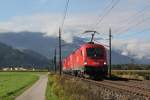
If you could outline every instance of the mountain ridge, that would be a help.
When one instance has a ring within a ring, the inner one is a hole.
[[[10,66],[15,67],[15,66],[19,67],[22,66],[26,68],[31,67],[42,68],[42,67],[44,68],[48,66],[49,66],[49,61],[46,57],[42,56],[42,55],[30,50],[27,50],[27,49],[23,51],[21,51],[5,44],[4,43],[0,43],[0,67],[12,67]]]

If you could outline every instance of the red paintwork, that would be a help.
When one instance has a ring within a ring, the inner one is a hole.
[[[93,44],[87,43],[83,45],[78,49],[72,53],[63,60],[63,70],[75,70],[85,66],[98,67],[104,67],[104,62],[108,63],[107,62],[106,54],[106,50],[104,46],[99,44]],[[103,51],[103,57],[98,59],[94,59],[87,57],[86,48],[101,48]],[[88,64],[85,64],[85,60],[87,63]]]

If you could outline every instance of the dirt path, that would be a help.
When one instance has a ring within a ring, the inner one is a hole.
[[[48,76],[47,75],[44,75],[40,76],[40,78],[32,87],[27,90],[22,94],[15,99],[16,100],[45,100],[45,95],[46,89],[48,78]]]

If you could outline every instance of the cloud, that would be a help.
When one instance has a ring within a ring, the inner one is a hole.
[[[55,34],[56,30],[56,26],[58,29],[59,18],[60,16],[56,14],[57,15],[41,14],[34,14],[36,15],[26,16],[18,16],[14,17],[8,21],[6,22],[1,22],[0,24],[0,28],[5,30],[9,30],[17,32],[22,31],[29,31],[38,32],[36,31],[40,32],[49,32],[50,35],[51,33],[52,35]],[[45,33],[47,34],[49,34],[47,33]]]
[[[125,56],[128,56],[128,52],[124,51],[121,53],[121,54]]]
[[[41,14],[36,14],[28,16],[18,16],[14,17],[9,20],[5,22],[0,22],[0,31],[3,32],[2,30],[6,30],[15,32],[26,31],[37,32],[41,32],[45,33],[45,36],[58,36],[59,29],[60,23],[61,25],[62,16],[58,14],[49,14],[43,13]],[[66,21],[65,20],[64,29],[62,31],[62,37],[65,41],[70,42],[72,42],[72,38],[75,36],[77,36],[85,29],[87,29],[88,25],[87,27],[86,23],[91,23],[90,21],[88,22],[89,18],[85,18],[87,17],[82,15],[78,15],[73,17],[68,17]]]
[[[114,42],[111,44],[113,44],[113,48],[119,50],[121,50],[123,55],[129,55],[139,59],[145,58],[149,58],[150,56],[150,52],[149,54],[150,48],[149,42],[150,42],[149,40],[142,40],[134,39],[125,41],[127,40],[122,41],[124,40],[119,40],[117,39],[112,41]]]

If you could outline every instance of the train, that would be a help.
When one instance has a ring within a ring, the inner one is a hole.
[[[107,63],[107,51],[105,47],[103,45],[92,42],[87,42],[89,43],[86,43],[80,46],[81,47],[77,49],[66,57],[64,58],[62,63],[63,65],[63,72],[69,74],[76,75],[74,76],[91,77],[107,77],[108,68]]]

